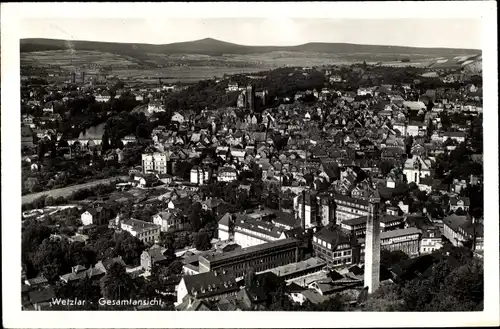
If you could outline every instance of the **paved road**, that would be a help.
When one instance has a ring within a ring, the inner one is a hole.
[[[78,190],[96,186],[100,184],[106,184],[116,180],[122,179],[124,180],[128,178],[128,176],[118,176],[104,179],[103,179],[81,184],[69,186],[62,188],[45,191],[26,195],[22,196],[22,204],[27,204],[44,195],[49,196],[56,198],[61,196],[65,197]]]

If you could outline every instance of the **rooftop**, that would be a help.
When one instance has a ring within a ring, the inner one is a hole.
[[[271,269],[265,272],[272,272],[278,276],[290,275],[291,274],[313,268],[321,268],[326,265],[326,262],[319,258],[314,258],[314,257],[303,261],[295,263],[289,264]]]
[[[253,246],[239,250],[237,250],[222,254],[213,254],[202,257],[212,262],[216,261],[220,261],[234,257],[247,255],[252,253],[261,251],[272,248],[285,246],[290,245],[290,246],[294,245],[298,245],[298,240],[294,238],[286,238],[288,239],[283,239]]]

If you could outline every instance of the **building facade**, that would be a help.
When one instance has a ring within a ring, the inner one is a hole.
[[[432,163],[430,159],[425,159],[419,156],[415,156],[407,160],[406,161],[404,166],[403,173],[406,177],[407,183],[413,183],[420,184],[421,179],[427,177],[431,177],[431,171]]]
[[[363,199],[358,199],[347,196],[339,195],[334,196],[336,206],[335,213],[336,219],[336,223],[339,224],[344,220],[350,219],[357,218],[361,216],[368,216],[368,201]]]
[[[145,243],[150,245],[154,243],[159,240],[160,232],[160,226],[158,225],[147,222],[141,220],[133,219],[129,219],[121,222],[119,227],[123,230],[129,232],[131,235],[136,237]]]
[[[325,261],[328,266],[337,266],[353,264],[359,262],[359,251],[358,253],[349,236],[338,230],[332,231],[325,228],[314,234],[312,244],[315,256]]]
[[[247,272],[249,268],[254,268],[255,272],[260,272],[299,261],[299,240],[292,238],[280,240],[266,243],[239,250],[221,254],[215,254],[203,257],[199,256],[199,265],[200,273],[209,272],[215,272],[219,274],[227,272],[231,272],[237,277],[242,277]]]
[[[167,154],[163,153],[154,153],[150,154],[142,154],[142,165],[143,173],[150,173],[167,174],[167,168],[168,158]]]

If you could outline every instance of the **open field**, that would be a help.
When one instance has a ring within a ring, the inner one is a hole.
[[[111,177],[106,179],[98,180],[82,184],[74,185],[52,190],[35,193],[30,194],[22,196],[22,205],[30,203],[39,198],[43,196],[50,196],[56,198],[61,196],[66,197],[72,193],[82,189],[89,188],[102,184],[107,184],[119,180],[123,180],[129,178],[126,176],[120,176],[116,177]]]
[[[154,79],[162,78],[162,81],[169,83],[179,81],[188,83],[215,77],[221,77],[225,74],[253,73],[276,68],[290,66],[306,67],[330,65],[342,65],[365,62],[369,64],[374,64],[399,67],[404,66],[412,66],[433,68],[444,67],[460,68],[462,65],[477,66],[475,62],[480,61],[480,55],[472,53],[468,50],[433,50],[415,48],[415,52],[411,52],[406,48],[402,47],[384,48],[360,45],[351,47],[353,51],[349,52],[343,47],[336,52],[317,46],[312,50],[308,48],[297,50],[270,48],[269,51],[224,53],[212,54],[177,52],[156,52],[148,48],[142,52],[137,50],[127,52],[110,49],[90,50],[74,49],[21,52],[21,68],[32,67],[51,68],[51,71],[61,70],[60,76],[68,79],[71,71],[84,72],[93,74],[101,70],[105,71],[107,75],[115,76],[122,79],[129,79],[146,83]],[[401,62],[405,58],[410,62]],[[313,51],[317,49],[322,51]]]

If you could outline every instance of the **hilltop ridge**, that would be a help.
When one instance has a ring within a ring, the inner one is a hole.
[[[321,53],[346,53],[401,54],[443,55],[462,54],[480,54],[481,50],[471,49],[441,48],[423,48],[399,46],[369,45],[342,43],[312,42],[295,46],[250,46],[237,44],[223,41],[212,38],[206,38],[198,40],[157,45],[153,44],[137,43],[100,42],[92,41],[71,41],[55,39],[30,39],[20,39],[20,53],[27,52],[61,50],[66,50],[70,48],[76,50],[86,50],[108,52],[120,54],[127,54],[144,52],[164,54],[183,53],[212,54],[216,53],[223,54],[241,54],[264,53],[275,51],[302,52]]]

